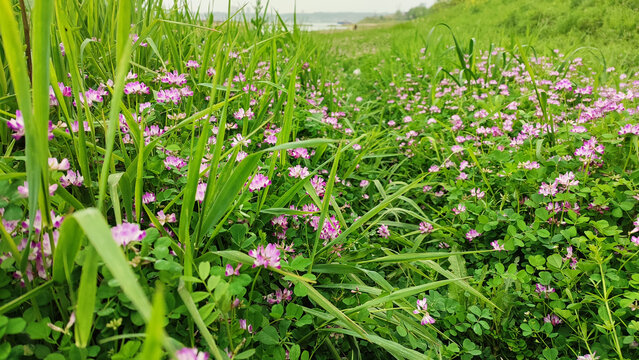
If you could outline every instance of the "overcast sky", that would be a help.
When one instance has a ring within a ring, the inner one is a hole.
[[[423,4],[429,6],[436,2],[436,0],[270,0],[270,6],[281,13],[289,13],[293,12],[295,3],[297,3],[297,13],[325,12],[368,12],[387,13],[394,12],[398,10],[405,11],[413,7]],[[187,0],[191,7],[196,8],[199,4],[201,11],[208,11],[212,5],[214,11],[227,11],[228,0]],[[252,8],[256,0],[232,0],[232,7],[238,7],[248,3],[248,8]],[[165,3],[171,3],[174,1],[165,0]]]

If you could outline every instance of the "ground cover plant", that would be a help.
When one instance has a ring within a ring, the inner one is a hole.
[[[638,357],[638,250],[639,74],[629,67],[615,69],[603,52],[592,48],[544,51],[516,39],[480,48],[472,38],[458,38],[448,25],[429,27],[383,49],[341,57],[344,45],[300,31],[281,22],[270,25],[259,8],[254,17],[219,23],[177,5],[167,10],[154,1],[38,1],[28,12],[17,2],[0,0],[2,50],[0,54],[0,237],[0,359],[391,359],[632,359]]]

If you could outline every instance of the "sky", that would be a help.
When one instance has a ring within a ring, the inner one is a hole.
[[[327,12],[360,12],[391,13],[398,10],[402,11],[406,11],[413,7],[423,4],[429,6],[436,2],[436,0],[270,0],[270,6],[281,13],[293,13],[295,3],[297,3],[297,13]],[[219,11],[223,12],[227,10],[228,0],[187,0],[192,9],[196,8],[199,4],[201,10],[206,11],[213,5],[213,11]],[[248,8],[252,9],[256,0],[232,0],[232,7],[238,7],[248,3]]]

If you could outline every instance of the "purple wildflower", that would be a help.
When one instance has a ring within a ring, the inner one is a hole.
[[[390,235],[390,233],[388,228],[386,225],[382,224],[378,229],[377,232],[380,237],[384,238],[388,238]]]
[[[209,357],[208,353],[198,351],[198,349],[194,348],[183,348],[175,352],[176,360],[207,360],[210,358]]]
[[[280,251],[275,244],[270,243],[265,247],[260,245],[254,250],[250,250],[248,254],[255,259],[253,267],[264,266],[264,268],[271,266],[275,268],[280,268]]]
[[[163,83],[172,84],[180,86],[186,84],[186,74],[178,74],[177,70],[172,72],[167,72],[164,76],[159,79]]]
[[[468,240],[472,242],[472,240],[482,235],[480,233],[474,229],[471,229],[471,230],[467,232],[465,236]]]
[[[434,228],[433,225],[427,222],[420,222],[419,227],[420,232],[423,234],[427,234],[433,231]]]
[[[289,176],[293,178],[298,178],[303,179],[309,176],[310,174],[307,167],[303,167],[300,165],[296,165],[295,167],[291,167],[287,170],[289,170]]]
[[[425,297],[421,300],[417,300],[416,305],[417,303],[417,308],[412,312],[415,314],[422,314],[423,316],[421,322],[422,325],[433,324],[435,323],[435,319],[431,316],[427,310],[428,305],[427,304],[427,300]]]
[[[271,184],[271,182],[268,178],[267,176],[257,173],[252,179],[249,186],[249,191],[252,192],[262,189],[266,187]]]
[[[16,118],[14,119],[9,120],[7,123],[8,128],[13,131],[12,137],[17,140],[18,140],[25,135],[24,124],[24,120],[20,110],[16,110]]]
[[[129,223],[125,222],[112,228],[111,230],[114,240],[120,245],[125,246],[131,242],[135,242],[140,241],[146,236],[146,232],[141,230],[139,224]]]
[[[231,264],[227,264],[225,270],[225,276],[231,276],[236,275],[234,276],[239,276],[240,274],[239,270],[240,270],[243,264],[242,263],[238,263],[238,264],[234,269],[233,266]]]
[[[83,177],[78,170],[78,172],[76,172],[72,171],[74,170],[68,170],[66,175],[62,176],[60,180],[61,185],[65,188],[69,186],[70,185],[78,186],[82,186],[84,178]]]

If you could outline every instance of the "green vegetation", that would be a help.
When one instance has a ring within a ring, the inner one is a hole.
[[[558,48],[567,55],[572,50],[584,47],[594,47],[602,51],[608,62],[622,68],[636,68],[639,63],[639,53],[635,50],[639,41],[639,0],[568,0],[564,1],[550,0],[458,0],[440,2],[428,9],[427,16],[389,28],[386,24],[377,29],[362,33],[339,33],[334,36],[338,49],[346,42],[348,46],[343,47],[345,55],[358,56],[368,48],[387,47],[394,44],[401,49],[406,42],[422,43],[430,30],[439,23],[449,24],[459,39],[476,38],[478,48],[488,48],[491,43],[503,46],[513,46],[517,40],[523,44],[529,44],[542,54]],[[348,51],[355,47],[355,51]],[[582,52],[581,56],[588,56]]]
[[[274,359],[501,359],[582,360],[639,358],[639,80],[636,59],[636,2],[460,1],[439,4],[423,19],[367,30],[309,34],[268,19],[265,11],[219,24],[176,5],[164,10],[157,1],[45,0],[26,10],[21,1],[0,0],[0,133],[0,359],[175,359],[179,360]]]

